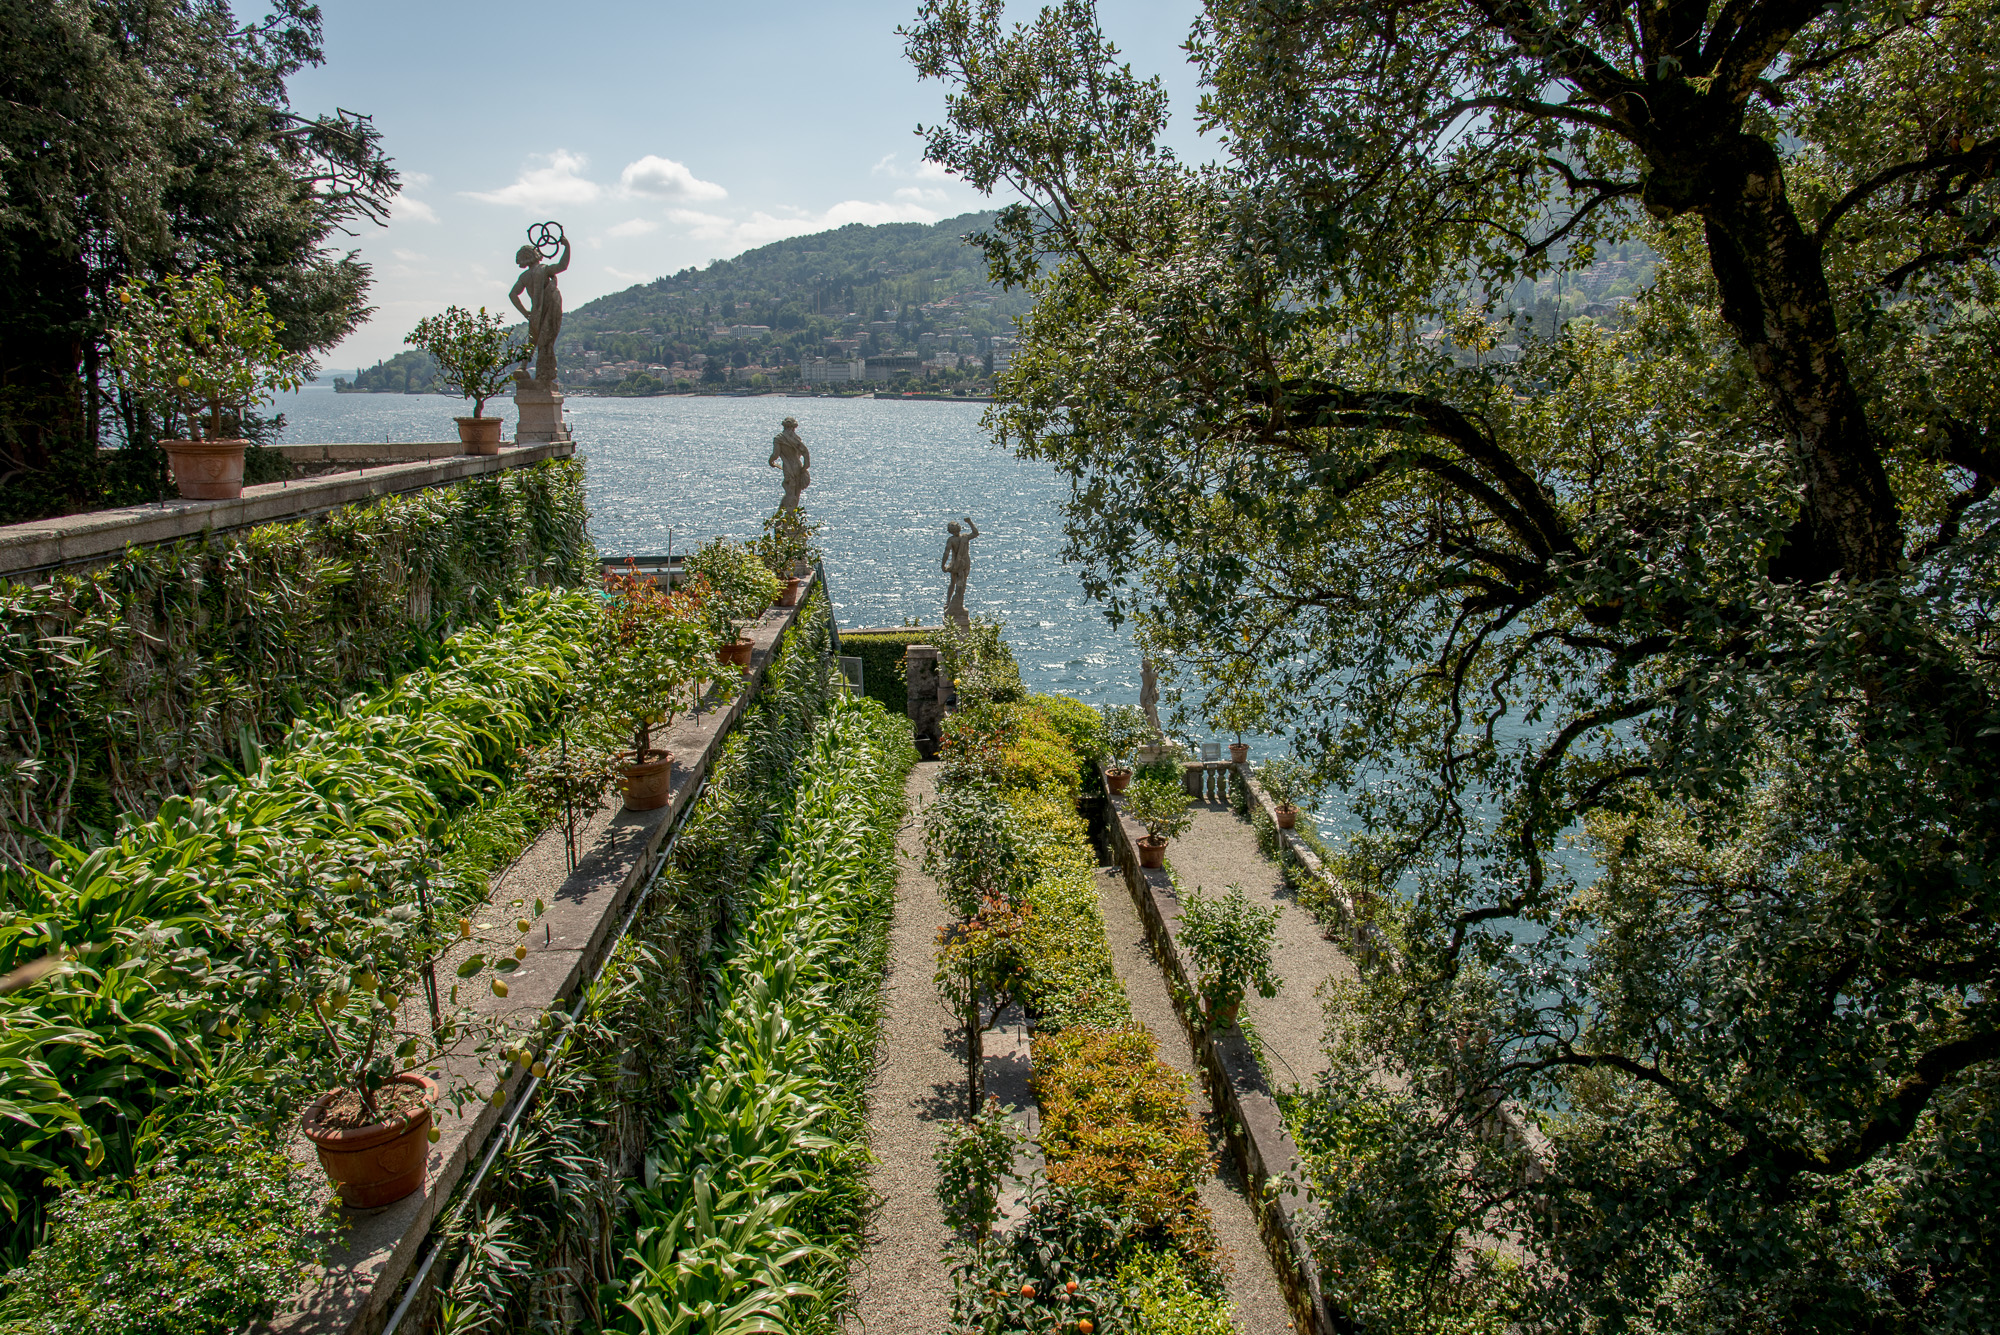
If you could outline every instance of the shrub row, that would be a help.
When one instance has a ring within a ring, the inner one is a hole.
[[[1214,1166],[1206,1134],[1191,1109],[1189,1080],[1159,1060],[1155,1036],[1134,1021],[1115,966],[1098,894],[1095,857],[1076,805],[1087,762],[1099,753],[1099,714],[1075,700],[1038,695],[1016,703],[975,705],[952,716],[946,727],[945,785],[988,785],[1009,815],[1027,926],[1019,935],[1021,995],[1033,1021],[1032,1050],[1048,1190],[1030,1193],[1029,1216],[961,1272],[955,1317],[970,1330],[1012,1331],[1047,1318],[1046,1304],[1023,1296],[1024,1287],[1053,1296],[1074,1277],[1086,1294],[1107,1281],[1119,1296],[1096,1319],[1101,1330],[1223,1333],[1230,1329],[1213,1229],[1198,1187]]]
[[[479,1197],[459,1212],[460,1256],[444,1282],[437,1330],[449,1331],[569,1328],[580,1318],[601,1327],[618,1319],[618,1256],[632,1229],[626,1179],[639,1171],[654,1117],[699,1070],[703,1032],[696,1019],[715,982],[701,961],[712,940],[748,912],[759,883],[753,873],[772,856],[815,748],[815,730],[829,703],[827,606],[817,590],[800,612],[766,673],[763,686],[724,745],[643,910],[590,989],[569,1045],[550,1062],[541,1096],[500,1158]]]
[[[865,1079],[873,1056],[883,949],[894,896],[896,835],[905,812],[903,780],[915,758],[906,725],[870,701],[840,702],[824,720],[774,858],[757,875],[746,899],[747,919],[726,946],[715,980],[718,1002],[700,1026],[700,1074],[675,1094],[675,1107],[646,1155],[645,1187],[636,1194],[640,1222],[621,1301],[640,1330],[751,1329],[756,1317],[831,1330],[845,1301],[844,1276],[865,1210]]]
[[[194,791],[224,758],[240,759],[244,735],[271,744],[293,717],[416,665],[457,628],[492,621],[515,592],[532,585],[576,585],[592,571],[580,462],[557,460],[447,486],[345,507],[323,516],[128,552],[102,569],[31,585],[0,582],[0,856],[41,858],[32,835],[111,829],[120,815],[149,815],[166,796]]]

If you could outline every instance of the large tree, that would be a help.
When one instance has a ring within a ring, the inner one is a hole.
[[[235,281],[264,288],[289,348],[307,353],[332,346],[366,316],[367,265],[332,244],[351,225],[383,218],[397,181],[369,120],[345,111],[308,117],[290,110],[285,80],[321,58],[319,9],[300,0],[279,0],[273,14],[244,27],[221,0],[0,0],[0,520],[154,496],[160,466],[147,407],[107,392],[104,361],[106,304],[119,280],[187,272],[215,259]],[[97,453],[100,443],[134,447],[108,468]]]
[[[1609,1329],[1990,1328],[2000,1236],[2000,927],[1994,871],[2000,811],[2000,501],[2000,314],[1991,251],[2000,234],[2000,8],[1988,0],[1420,0],[1211,0],[1191,39],[1222,161],[1192,168],[1158,146],[1165,97],[1122,65],[1082,0],[1009,30],[987,0],[930,0],[906,35],[919,72],[954,84],[928,152],[981,187],[1020,193],[983,241],[995,275],[1040,293],[990,423],[1005,441],[1069,475],[1068,552],[1092,589],[1185,673],[1286,701],[1301,744],[1346,786],[1360,827],[1335,862],[1347,890],[1377,909],[1405,967],[1373,972],[1336,1013],[1336,1071],[1300,1123],[1348,1160],[1321,1164],[1329,1211],[1320,1244],[1341,1301],[1364,1320]],[[1525,283],[1570,281],[1613,246],[1655,262],[1636,303],[1534,334],[1509,317]],[[1499,1096],[1547,1133],[1538,1182],[1482,1137]]]

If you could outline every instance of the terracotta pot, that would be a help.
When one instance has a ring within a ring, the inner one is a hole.
[[[1296,807],[1288,805],[1280,805],[1275,808],[1276,825],[1280,829],[1289,830],[1295,828],[1298,812]]]
[[[1105,773],[1105,778],[1109,792],[1114,795],[1122,794],[1129,784],[1133,776],[1132,771],[1128,768],[1121,766],[1107,769]]]
[[[1163,839],[1156,840],[1149,836],[1139,840],[1137,845],[1140,864],[1143,869],[1163,869],[1168,840]]]
[[[805,580],[799,577],[789,577],[785,582],[785,586],[780,595],[776,605],[784,607],[797,607]]]
[[[625,796],[624,809],[628,811],[646,811],[658,809],[667,805],[671,798],[672,754],[662,754],[660,758],[637,764],[627,764],[622,768]]]
[[[720,647],[717,651],[718,663],[736,666],[747,671],[750,665],[754,646],[750,640],[744,639]]]
[[[334,1092],[323,1095],[307,1108],[301,1120],[301,1131],[317,1148],[319,1160],[349,1208],[374,1208],[399,1200],[423,1188],[437,1086],[431,1079],[410,1072],[394,1077],[394,1083],[416,1085],[424,1091],[424,1101],[414,1113],[406,1111],[388,1122],[351,1129],[336,1129],[320,1125],[319,1118]]]
[[[1231,743],[1228,748],[1231,764],[1241,765],[1247,762],[1250,747],[1246,744],[1240,743]]]
[[[502,418],[481,416],[467,417],[460,416],[454,419],[458,425],[459,437],[467,455],[497,455],[500,451],[503,422]]]
[[[244,453],[248,444],[247,439],[194,441],[164,440],[159,443],[168,455],[175,483],[183,499],[204,500],[240,498],[243,489]]]
[[[1240,996],[1236,1001],[1223,1005],[1213,1007],[1209,1013],[1210,1028],[1219,1031],[1225,1031],[1236,1026],[1241,1003]]]

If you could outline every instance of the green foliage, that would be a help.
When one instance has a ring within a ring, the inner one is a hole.
[[[1131,1020],[1129,1004],[1116,972],[1099,897],[1096,857],[1090,847],[1086,823],[1064,794],[1016,792],[1002,797],[1019,832],[1027,887],[1022,900],[1030,912],[1022,949],[1027,971],[1021,996],[1034,1018],[1036,1033],[1052,1033],[1073,1025],[1117,1026]]]
[[[89,850],[54,842],[54,868],[0,867],[0,893],[15,915],[0,933],[0,971],[54,952],[64,964],[28,989],[0,998],[9,1062],[0,1068],[0,1097],[13,1115],[0,1133],[8,1164],[0,1196],[11,1214],[56,1167],[81,1180],[98,1168],[116,1125],[140,1126],[162,1094],[242,1043],[313,1049],[315,1029],[289,1020],[342,983],[354,994],[362,964],[319,918],[323,909],[356,934],[355,949],[378,931],[409,942],[414,880],[395,871],[453,811],[478,800],[498,768],[551,719],[593,616],[593,598],[535,592],[523,595],[497,629],[464,631],[445,646],[434,666],[407,675],[391,689],[298,719],[278,746],[242,776],[213,780],[198,796],[168,799],[154,819],[125,826],[113,843]],[[309,982],[300,980],[291,937],[311,926],[326,936],[308,943],[331,952]],[[361,993],[382,1005],[378,986]]]
[[[272,318],[263,291],[253,287],[245,297],[231,292],[216,262],[210,261],[187,280],[169,273],[154,292],[130,281],[118,289],[117,322],[110,333],[110,354],[121,385],[176,423],[184,423],[191,439],[219,439],[242,435],[241,419],[250,408],[273,393],[295,389],[303,382],[307,360],[302,354],[288,351],[278,340],[283,327]]]
[[[511,321],[482,307],[475,313],[452,304],[443,314],[422,319],[404,340],[424,352],[435,366],[435,383],[474,401],[474,417],[482,416],[485,401],[503,391],[511,381],[510,365],[523,360],[529,351],[526,343],[508,338]]]
[[[1254,986],[1261,997],[1274,998],[1283,980],[1272,973],[1271,949],[1279,916],[1278,908],[1254,905],[1247,900],[1240,885],[1232,884],[1224,896],[1206,897],[1199,887],[1182,899],[1179,935],[1198,967],[1197,986],[1212,1024],[1222,1026],[1231,1023],[1247,990]]]
[[[700,1079],[680,1091],[648,1157],[640,1225],[622,1303],[648,1330],[704,1329],[703,1304],[716,1319],[753,1320],[757,1307],[818,1297],[789,1276],[829,1247],[844,1264],[863,1203],[859,1180],[866,1162],[861,1076],[872,1059],[880,951],[895,887],[895,838],[905,811],[903,780],[915,757],[904,726],[871,702],[838,700],[819,731],[775,855],[749,886],[747,920],[725,948],[716,984],[719,1000],[699,1025]],[[839,1136],[819,1134],[828,1122],[838,1122]]]
[[[368,368],[359,369],[354,379],[335,378],[336,393],[363,392],[409,393],[430,392],[443,393],[436,386],[438,366],[427,354],[421,351],[406,351]]]
[[[968,1119],[948,1123],[934,1153],[937,1167],[937,1189],[947,1227],[978,1244],[985,1242],[1000,1214],[1000,1195],[1004,1180],[1012,1174],[1017,1153],[1027,1134],[1014,1117],[1015,1107],[990,1099]]]
[[[1023,835],[1010,809],[1000,802],[990,787],[962,784],[944,786],[925,812],[923,870],[934,879],[947,905],[961,918],[972,916],[987,899],[1018,900],[1022,889]]]
[[[856,635],[843,633],[840,641],[842,654],[862,658],[864,693],[882,703],[891,714],[906,715],[908,705],[907,682],[904,660],[905,651],[910,644],[933,644],[936,635],[929,631],[901,631]]]
[[[1159,144],[1166,95],[1119,63],[1090,5],[1061,5],[1010,31],[1001,4],[934,0],[908,31],[912,60],[951,97],[927,151],[977,185],[1022,193],[985,239],[991,273],[1039,296],[990,421],[998,437],[1069,479],[1068,552],[1089,588],[1204,683],[1261,689],[1363,826],[1356,854],[1398,966],[1368,973],[1356,1040],[1408,1093],[1412,1128],[1355,1210],[1348,1274],[1385,1267],[1422,1288],[1496,1236],[1520,1249],[1533,1290],[1517,1309],[1552,1328],[1967,1328],[1990,1322],[1991,1231],[1949,1234],[1931,1221],[1990,1219],[2000,1018],[1991,924],[2000,913],[2000,719],[1995,375],[2000,29],[1986,0],[1924,5],[1423,5],[1210,3],[1189,44],[1222,160],[1185,165]],[[1496,1088],[1551,1138],[1538,1163],[1490,1166],[1466,1144]],[[1657,259],[1631,303],[1559,319],[1563,291],[1642,249]],[[1446,1192],[1443,1233],[1389,1231],[1397,1179]]]
[[[1145,826],[1149,837],[1157,842],[1170,839],[1185,831],[1192,820],[1190,801],[1176,771],[1161,772],[1156,767],[1146,767],[1128,788],[1125,797],[1128,812]]]
[[[168,1156],[131,1180],[90,1182],[64,1194],[50,1214],[50,1241],[7,1277],[0,1322],[13,1335],[228,1335],[272,1316],[306,1278],[334,1235],[333,1222],[315,1201],[304,1171],[277,1147],[251,1139],[211,1156]]]
[[[717,676],[702,605],[693,590],[668,590],[640,577],[611,576],[606,579],[606,594],[599,603],[599,620],[589,639],[590,656],[584,672],[582,698],[584,706],[593,716],[626,728],[631,743],[630,762],[639,765],[655,757],[653,729],[667,726],[688,700],[697,678]]]
[[[1228,1299],[1203,1291],[1186,1273],[1176,1252],[1141,1252],[1120,1266],[1116,1280],[1127,1308],[1126,1335],[1230,1335],[1234,1328]]]
[[[819,526],[810,521],[804,506],[776,511],[765,520],[761,536],[755,540],[755,552],[771,573],[781,580],[799,576],[803,570],[821,560],[821,554],[813,541]]]
[[[1157,1058],[1157,1039],[1141,1024],[1108,1029],[1080,1026],[1034,1039],[1034,1085],[1042,1118],[1041,1138],[1050,1182],[1136,1220],[1140,1237],[1172,1247],[1207,1278],[1216,1275],[1215,1242],[1209,1215],[1199,1196],[1199,1186],[1215,1166],[1206,1133],[1191,1110],[1189,1081]]]
[[[1025,693],[1021,684],[1018,665],[1004,638],[1004,626],[997,622],[974,620],[964,629],[948,623],[935,632],[934,642],[940,653],[939,672],[955,691],[963,707],[983,703],[1010,703],[1022,699]]]
[[[1317,799],[1321,790],[1312,767],[1296,757],[1283,755],[1269,758],[1256,767],[1254,772],[1259,784],[1270,798],[1274,806],[1283,807],[1311,806]]]
[[[1101,732],[1103,752],[1106,759],[1122,763],[1130,760],[1136,749],[1152,740],[1153,730],[1144,713],[1135,706],[1119,706],[1105,705],[1103,709]]]
[[[777,602],[781,589],[779,579],[749,546],[718,537],[696,549],[686,560],[684,571],[689,578],[705,580],[710,591],[703,599],[718,641],[726,643],[736,639],[735,622],[756,620]]]
[[[0,410],[0,523],[155,500],[165,482],[159,420],[145,401],[108,383],[107,327],[117,316],[111,294],[123,283],[151,284],[215,264],[239,298],[261,289],[285,352],[306,355],[338,344],[368,313],[369,268],[348,242],[364,223],[384,219],[399,182],[368,116],[346,111],[316,116],[294,110],[287,82],[322,58],[320,10],[301,3],[235,16],[202,4],[106,6],[91,0],[48,0],[10,7],[0,65],[8,112],[0,128],[0,282],[11,316],[0,332],[0,364],[8,368]]]
[[[294,717],[419,664],[438,642],[463,626],[492,622],[526,586],[581,582],[589,556],[580,463],[562,459],[481,479],[343,508],[323,517],[129,552],[101,569],[32,586],[0,582],[0,812],[0,853],[31,862],[41,857],[28,831],[76,838],[88,827],[108,831],[122,815],[149,816],[164,797],[198,788],[224,758],[243,764],[246,740],[271,746]]]
[[[1027,1190],[1024,1215],[982,1249],[962,1251],[953,1266],[952,1332],[973,1335],[1042,1335],[1046,1331],[1083,1332],[1088,1321],[1091,1330],[1116,1335],[1125,1329],[1125,1303],[1114,1275],[1135,1248],[1132,1219],[1082,1194],[1037,1179]]]
[[[1072,752],[1086,764],[1093,763],[1104,756],[1103,718],[1086,704],[1071,697],[1052,695],[1030,696],[1027,702],[1064,741]]]

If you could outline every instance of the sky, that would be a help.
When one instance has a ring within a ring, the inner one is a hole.
[[[323,0],[326,62],[292,79],[293,109],[308,114],[340,107],[372,116],[403,180],[387,227],[360,226],[350,243],[374,267],[373,316],[320,363],[344,371],[394,356],[417,320],[453,304],[505,309],[526,227],[547,218],[561,221],[575,251],[562,285],[567,306],[773,241],[854,222],[935,221],[990,205],[978,192],[923,160],[915,127],[941,119],[945,89],[916,79],[895,30],[913,18],[919,0],[844,0],[840,3],[665,3],[523,4],[508,0]],[[1138,72],[1162,76],[1175,112],[1165,140],[1186,157],[1210,156],[1191,123],[1199,86],[1181,48],[1200,6],[1196,0],[1100,0],[1101,25]],[[1009,16],[1033,13],[1016,0]]]

